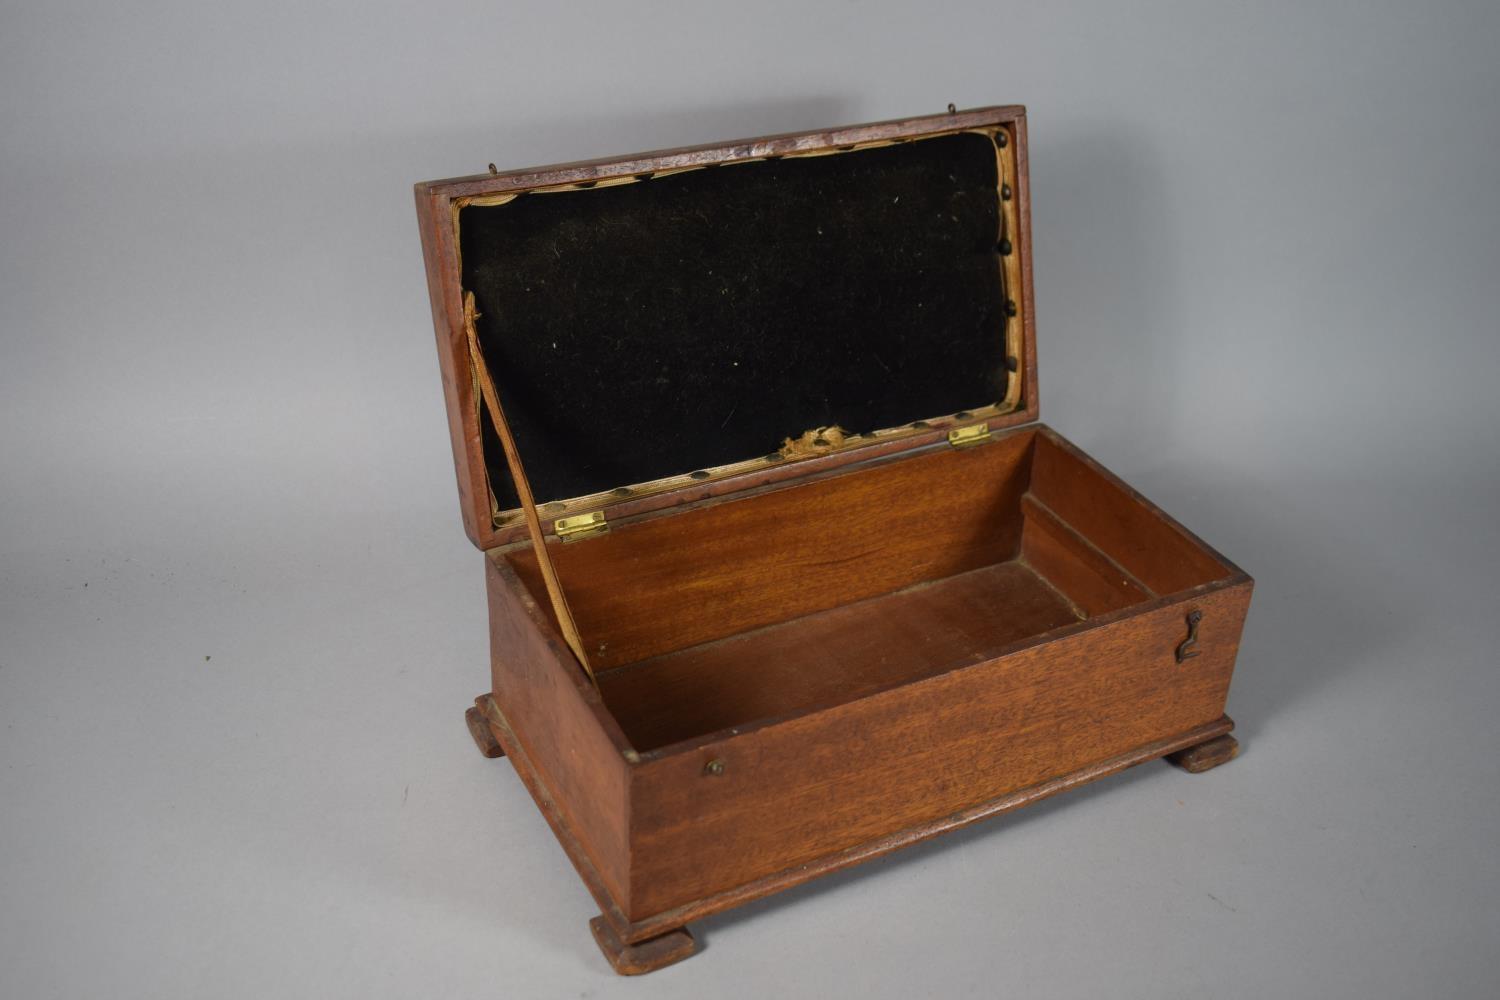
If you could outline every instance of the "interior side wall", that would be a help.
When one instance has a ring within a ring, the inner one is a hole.
[[[572,544],[552,543],[553,559],[596,670],[603,670],[1010,559],[1020,551],[1020,502],[1029,482],[1029,458],[1035,433],[1025,430],[967,450],[949,447],[794,486],[617,527],[606,535]],[[534,555],[527,546],[510,551],[509,559],[543,606],[548,605]]]
[[[1069,601],[1080,615],[1090,617],[1118,610],[1154,596],[1137,580],[1028,493],[1022,500],[1023,524],[1021,548],[1021,560]]]
[[[1132,599],[1137,590],[1149,592],[1143,596],[1171,594],[1229,576],[1229,569],[1177,525],[1095,463],[1050,432],[1036,434],[1028,498],[1044,509],[1026,508],[1035,533],[1026,549],[1059,575],[1053,582],[1079,602],[1084,594],[1103,611],[1114,609],[1101,586]]]

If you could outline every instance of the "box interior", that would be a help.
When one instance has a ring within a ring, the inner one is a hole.
[[[1045,431],[1029,426],[971,448],[940,447],[807,481],[622,524],[597,539],[549,546],[608,707],[637,751],[648,752],[725,729],[816,710],[992,657],[1013,643],[1230,576],[1230,569],[1139,497]],[[533,550],[520,544],[502,552],[542,608],[550,608]]]

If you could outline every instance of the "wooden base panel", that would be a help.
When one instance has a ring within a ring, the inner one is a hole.
[[[478,749],[483,756],[491,759],[505,756],[504,749],[495,737],[488,723],[477,705],[486,695],[476,699],[476,705],[468,708],[465,713],[465,721],[469,731]]]
[[[1234,759],[1239,754],[1239,744],[1233,736],[1226,734],[1166,756],[1168,761],[1190,773],[1201,773]]]
[[[645,974],[676,963],[694,955],[699,950],[697,942],[687,928],[683,927],[634,944],[628,944],[622,941],[610,923],[602,917],[591,918],[589,925],[596,942],[616,973],[628,976]]]

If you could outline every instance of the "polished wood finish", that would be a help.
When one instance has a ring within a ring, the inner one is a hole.
[[[1156,594],[1170,594],[1230,573],[1228,564],[1116,477],[1101,474],[1103,468],[1059,436],[1049,432],[1038,435],[1031,477],[1031,494],[1128,575],[1128,579]]]
[[[596,838],[608,839],[611,835],[609,824],[598,826],[578,822],[576,810],[565,810],[553,792],[557,779],[540,770],[511,726],[495,697],[491,695],[479,699],[480,711],[516,772],[606,919],[618,930],[627,932],[631,924],[616,900],[621,898],[618,872],[611,872],[608,879],[594,859],[602,855],[594,843]],[[658,927],[653,934],[633,935],[628,940],[642,940],[666,932]],[[618,860],[605,843],[603,856],[613,862]],[[591,759],[585,755],[583,763],[574,766],[588,767]]]
[[[1229,760],[1238,752],[1224,708],[1253,584],[1249,577],[1051,429],[1038,424],[1024,113],[1018,108],[991,109],[419,185],[417,192],[466,528],[485,553],[492,650],[491,690],[465,715],[480,752],[505,754],[599,906],[592,932],[616,972],[637,975],[696,952],[687,923],[1159,757],[1196,772]],[[970,449],[949,448],[942,428],[610,505],[610,533],[568,545],[545,533],[534,548],[518,524],[495,528],[479,443],[478,408],[453,241],[452,204],[462,197],[1001,123],[1015,136],[1023,328],[1022,409],[993,423],[993,439]],[[599,684],[592,683],[550,599],[542,561],[550,561]],[[1178,662],[1177,650],[1195,627],[1197,655]]]
[[[673,652],[601,676],[604,699],[637,749],[646,751],[749,722],[827,707],[983,658],[988,651],[1080,620],[1064,597],[1019,562],[1009,561],[813,614],[737,636]]]
[[[504,750],[494,735],[478,706],[479,701],[490,696],[484,695],[476,699],[476,705],[468,708],[465,713],[466,725],[482,756],[492,759],[504,756]]]
[[[551,543],[548,547],[599,675],[612,668],[1001,561],[1014,555],[1020,539],[1019,503],[1025,490],[1030,435],[1021,433],[977,448],[959,450],[943,445],[903,461],[872,462],[859,476],[835,475],[682,510],[673,516],[618,522],[609,534],[577,544]],[[532,549],[527,546],[505,550],[519,575],[544,596]],[[641,614],[640,594],[651,594],[650,614]]]
[[[487,559],[491,631],[493,701],[500,701],[514,735],[514,743],[499,739],[512,759],[521,747],[562,822],[575,833],[581,849],[614,899],[628,899],[630,861],[627,837],[631,777],[627,752],[634,754],[619,727],[547,616],[502,559]]]
[[[1237,757],[1239,753],[1239,744],[1235,738],[1226,734],[1171,754],[1167,758],[1171,763],[1191,773],[1199,773],[1209,770]]]
[[[980,802],[998,802],[1110,761],[1163,755],[1217,737],[1252,581],[1046,427],[1018,428],[974,449],[942,449],[830,472],[824,478],[618,524],[609,535],[570,546],[551,542],[589,642],[649,654],[631,663],[612,660],[595,693],[559,638],[524,543],[489,553],[498,712],[514,720],[523,746],[538,740],[538,787],[569,778],[573,786],[546,794],[576,840],[609,901],[604,910],[625,942],[666,932],[759,886],[783,886],[790,872],[815,871],[869,843],[927,835]],[[899,494],[938,481],[954,515],[931,525],[911,522]],[[843,546],[819,532],[811,497],[841,499]],[[719,587],[741,596],[755,615],[721,621],[711,594]],[[1176,662],[1189,610],[1202,611],[1198,658]],[[1161,552],[1151,558],[1132,548],[1120,523],[1150,534]],[[889,555],[926,530],[921,555]],[[802,532],[777,533],[800,511]],[[719,570],[705,573],[700,560],[711,556]],[[1179,588],[1162,594],[1142,581]],[[828,590],[846,598],[826,608]],[[851,601],[866,588],[885,592]]]
[[[622,940],[612,925],[600,916],[589,921],[590,929],[600,949],[617,973],[628,976],[648,973],[691,957],[698,949],[696,941],[687,928],[679,928],[634,944],[628,944]]]
[[[1080,614],[1090,616],[1116,611],[1155,596],[1116,563],[1061,519],[1029,492],[1022,501],[1024,524],[1021,547],[1021,559],[1044,579],[1069,597]]]
[[[1233,730],[1233,721],[1225,716],[1210,724],[1167,739],[1160,740],[1010,794],[975,804],[964,810],[881,837],[789,869],[774,872],[730,890],[699,899],[687,905],[632,923],[612,901],[601,903],[602,920],[612,928],[618,941],[643,942],[682,929],[687,922],[716,914],[873,859],[911,845],[1033,803],[1144,762],[1170,756],[1178,750],[1211,741]],[[512,754],[511,761],[596,899],[608,899],[608,895],[571,833],[561,822],[525,757]],[[514,741],[498,711],[492,705],[485,713],[501,739]]]
[[[492,513],[493,506],[485,468],[478,408],[478,388],[472,375],[454,230],[451,225],[449,200],[428,191],[426,184],[416,187],[416,206],[434,327],[438,340],[438,354],[446,412],[457,477],[458,496],[465,532],[475,545],[484,549],[496,543]]]
[[[676,745],[644,757],[632,786],[630,917],[637,921],[751,881],[953,813],[1210,723],[1221,717],[1249,592],[1248,583],[1237,583],[1195,591],[1190,600],[1205,613],[1201,656],[1179,667],[1172,654],[1181,637],[1182,603],[1174,600],[1035,638],[1002,655],[829,708]],[[707,763],[722,761],[723,775],[704,776]]]

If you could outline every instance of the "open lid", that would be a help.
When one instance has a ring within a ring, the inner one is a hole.
[[[527,531],[503,446],[479,388],[487,374],[546,526],[603,511],[611,518],[679,504],[888,453],[1036,418],[1024,109],[997,107],[824,131],[420,184],[417,199],[466,527],[482,549],[517,539]]]

